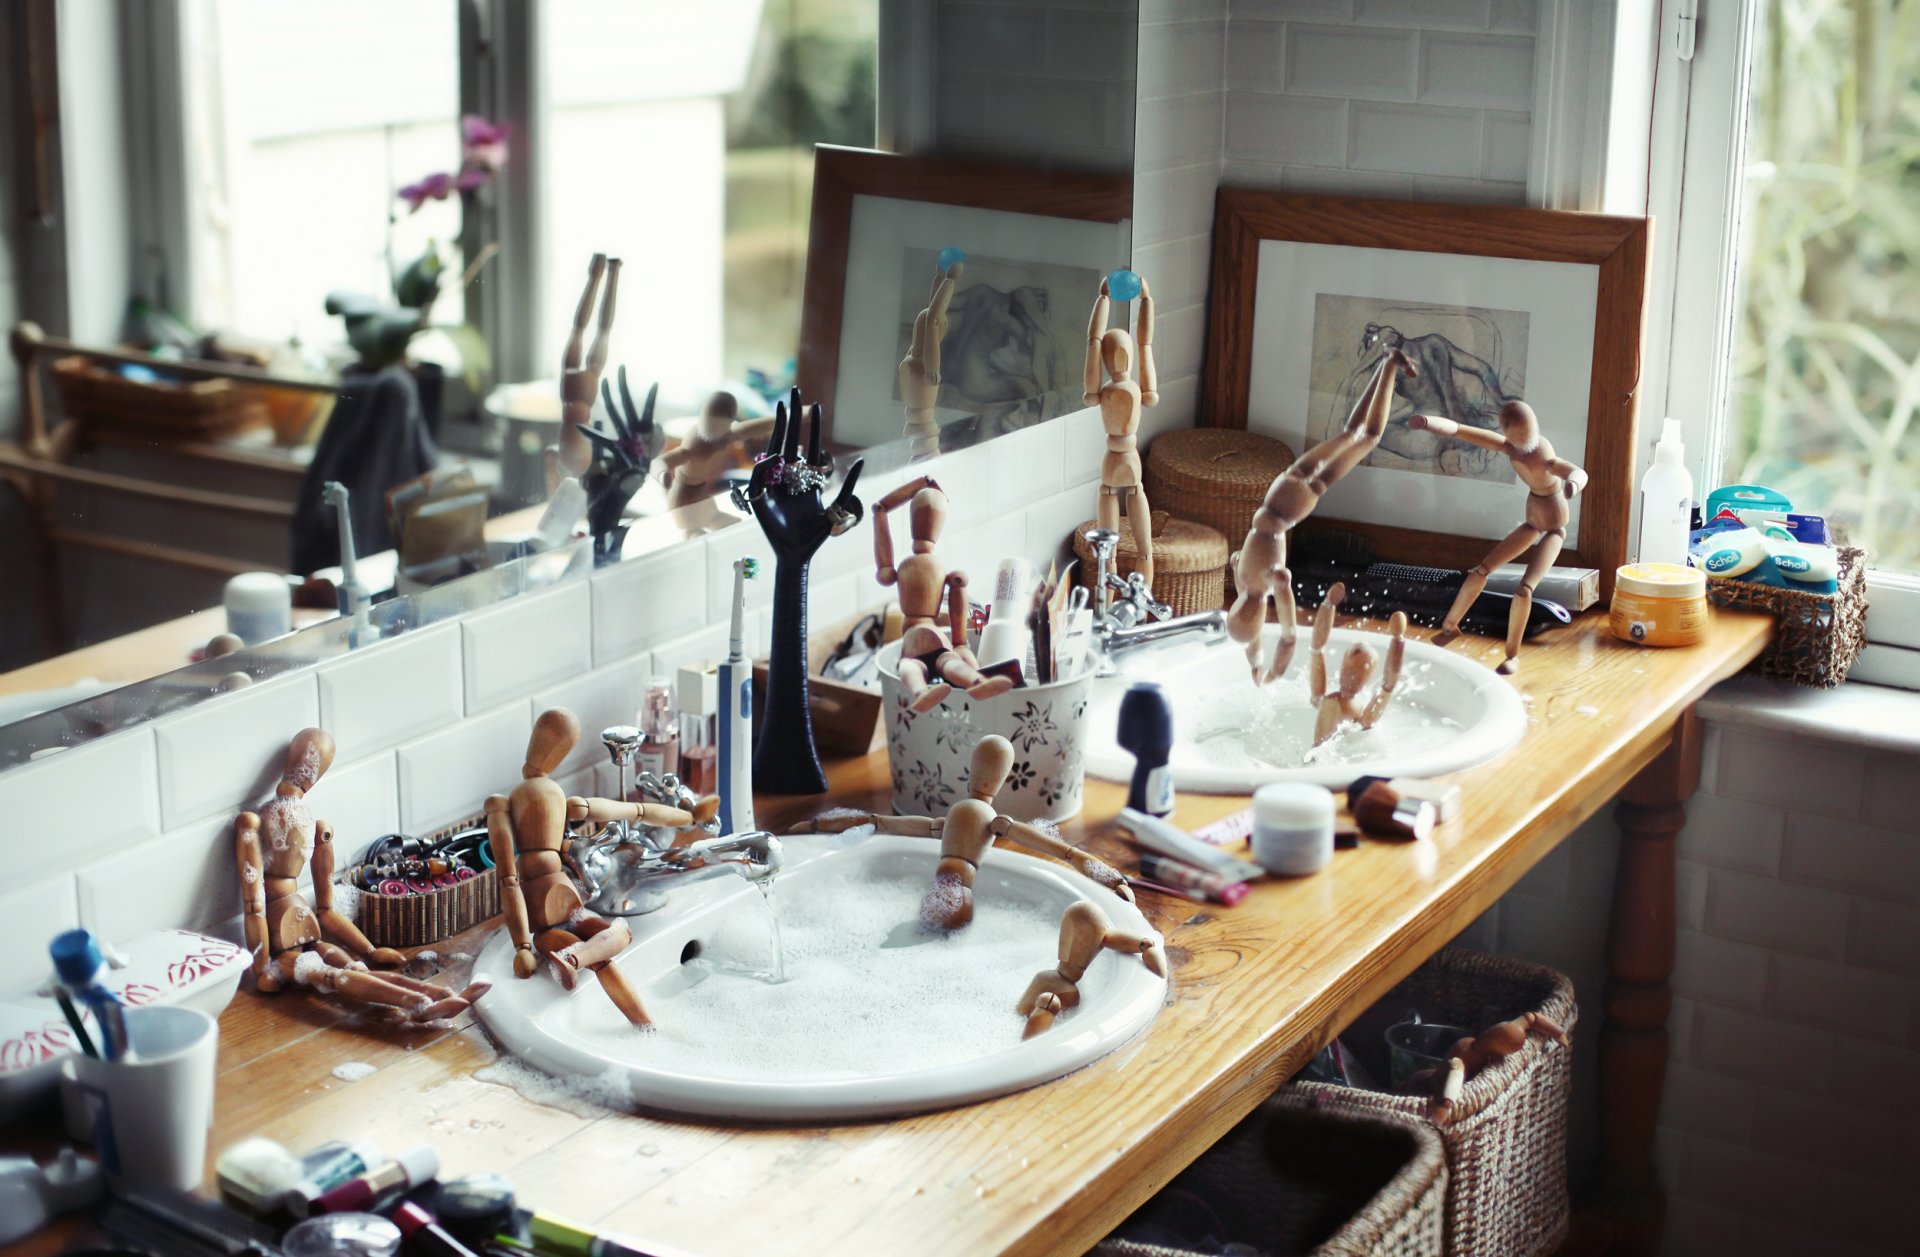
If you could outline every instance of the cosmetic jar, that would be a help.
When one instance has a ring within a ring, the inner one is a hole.
[[[401,1249],[402,1237],[400,1229],[386,1218],[363,1212],[347,1212],[313,1218],[299,1223],[289,1230],[282,1241],[281,1248],[289,1257],[393,1257]]]
[[[291,631],[291,590],[284,577],[271,572],[247,572],[232,577],[225,586],[223,599],[227,629],[250,647]]]
[[[1252,860],[1271,873],[1288,877],[1318,872],[1331,861],[1334,850],[1335,803],[1332,793],[1323,786],[1301,783],[1275,783],[1260,787],[1253,795],[1253,828],[1250,840]]]
[[[1662,647],[1694,645],[1704,638],[1707,624],[1706,576],[1704,572],[1680,564],[1628,564],[1617,569],[1613,596],[1610,606],[1610,630],[1617,639],[1635,644]]]

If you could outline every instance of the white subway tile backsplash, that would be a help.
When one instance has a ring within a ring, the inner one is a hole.
[[[772,602],[775,570],[773,550],[757,524],[750,523],[710,535],[706,540],[707,594],[706,619],[709,623],[730,617],[734,587],[734,562],[751,557],[758,565],[757,573],[745,583],[745,604],[750,608],[765,606]],[[846,549],[865,529],[858,529],[840,538],[830,538],[816,557],[814,567],[819,570],[824,556],[837,545]]]
[[[1730,940],[1692,930],[1677,930],[1676,965],[1670,982],[1675,992],[1697,1001],[1760,1012],[1766,1009],[1769,953],[1760,946]]]
[[[1217,154],[1206,154],[1202,164],[1184,169],[1141,173],[1135,180],[1135,224],[1133,242],[1135,248],[1171,239],[1184,239],[1210,232],[1218,183]],[[1232,122],[1230,113],[1227,127],[1231,132]]]
[[[1529,171],[1531,151],[1531,114],[1491,113],[1486,114],[1481,175],[1487,180],[1524,185]]]
[[[1230,0],[1229,6],[1231,21],[1236,24],[1244,20],[1266,20],[1307,19],[1331,21],[1351,18],[1353,9],[1353,0]]]
[[[1906,1124],[1884,1108],[1868,1109],[1835,1104],[1831,1099],[1799,1089],[1763,1088],[1755,1100],[1755,1127],[1750,1142],[1762,1150],[1806,1162],[1810,1171],[1820,1166],[1842,1167],[1871,1175],[1890,1177],[1910,1172],[1911,1166],[1902,1167],[1908,1131]]]
[[[533,716],[531,700],[523,697],[443,731],[398,748],[398,781],[401,828],[407,833],[422,834],[480,812],[488,794],[508,792],[520,779]]]
[[[1281,22],[1242,20],[1237,13],[1229,23],[1225,52],[1225,86],[1229,93],[1242,92],[1278,93],[1286,90],[1286,61],[1285,56],[1287,25]]]
[[[725,621],[705,626],[690,633],[659,643],[653,651],[652,656],[656,666],[664,670],[676,670],[681,666],[703,662],[719,662],[728,655],[730,625]]]
[[[1411,178],[1414,199],[1461,204],[1521,206],[1526,203],[1526,185],[1522,183],[1506,183],[1483,179],[1419,175]]]
[[[1677,839],[1680,858],[1718,867],[1767,874],[1779,873],[1786,821],[1785,813],[1779,809],[1701,792],[1686,804],[1686,825]]]
[[[1868,758],[1863,770],[1863,788],[1859,817],[1868,823],[1902,831],[1920,839],[1920,760],[1910,755],[1877,754]]]
[[[1227,156],[1272,162],[1327,166],[1348,165],[1347,122],[1348,103],[1342,99],[1244,93],[1233,93],[1227,99],[1224,150]],[[1474,151],[1478,152],[1477,130]]]
[[[1761,876],[1722,869],[1709,870],[1706,931],[1722,936],[1807,955],[1838,958],[1844,950],[1848,916],[1847,897],[1826,889],[1792,884]]]
[[[161,829],[156,745],[151,726],[140,726],[0,773],[0,812],[7,836],[9,882],[19,886],[63,873],[94,854],[123,848],[157,836]],[[109,791],[115,803],[112,808],[85,808],[86,801]]]
[[[1158,27],[1142,32],[1137,67],[1137,93],[1142,104],[1181,96],[1220,92],[1225,55],[1227,23],[1209,21]]]
[[[1138,16],[1130,10],[1101,11],[1056,9],[1044,15],[1045,54],[1043,72],[1047,75],[1078,78],[1107,77],[1115,65],[1136,65],[1138,58]]]
[[[1492,0],[1489,24],[1489,30],[1504,33],[1531,34],[1536,31],[1538,22],[1537,0]]]
[[[1292,193],[1405,199],[1413,196],[1413,177],[1402,174],[1293,165],[1279,171],[1277,185]],[[1261,184],[1276,183],[1274,172],[1269,171],[1258,174]]]
[[[609,664],[662,640],[687,632],[707,622],[707,569],[706,542],[695,541],[673,545],[654,554],[626,561],[597,571],[591,579],[593,659],[598,664]],[[749,522],[734,528],[755,528]]]
[[[1845,954],[1848,963],[1866,968],[1891,971],[1920,978],[1920,912],[1910,905],[1856,898],[1851,905],[1851,920]]]
[[[466,710],[471,717],[588,670],[592,657],[592,596],[588,582],[577,582],[549,592],[523,595],[495,609],[461,620]]]
[[[1920,906],[1920,834],[1819,817],[1793,815],[1787,819],[1787,843],[1783,875],[1790,880],[1830,887],[1866,897],[1889,899]]]
[[[1431,29],[1447,29],[1484,30],[1487,21],[1489,0],[1355,0],[1355,19],[1365,23],[1384,23]]]
[[[939,9],[937,33],[940,60],[943,64],[990,68],[1006,74],[1045,72],[1045,14],[1032,7],[1009,4],[942,4]]]
[[[1529,37],[1432,33],[1428,31],[1420,39],[1420,99],[1425,102],[1476,106],[1524,112],[1532,107],[1534,68],[1534,40]]]
[[[110,942],[123,942],[147,931],[168,928],[192,928],[236,916],[240,910],[238,863],[234,831],[235,813],[203,818],[152,840],[77,869],[80,922]]]
[[[1856,817],[1864,779],[1864,758],[1857,748],[1800,739],[1779,738],[1725,727],[1720,732],[1717,781],[1712,786],[1712,793],[1793,810],[1852,820]]]
[[[600,731],[615,725],[637,725],[645,685],[652,672],[651,655],[643,654],[568,680],[532,696],[533,715],[561,706],[574,712],[581,725],[581,739],[555,774],[575,773],[609,760]]]
[[[1912,980],[1813,958],[1776,953],[1771,960],[1771,1010],[1787,1019],[1892,1043],[1905,1043],[1915,985]]]
[[[1293,23],[1286,28],[1285,87],[1288,92],[1327,97],[1342,96],[1357,99],[1413,100],[1415,94],[1418,39],[1413,31],[1353,26],[1327,26]]]
[[[418,735],[456,723],[465,712],[461,632],[457,624],[443,624],[401,636],[322,664],[317,670],[320,725],[335,738],[338,762],[350,762],[389,748]]]
[[[336,862],[341,867],[357,862],[365,848],[376,839],[400,830],[397,781],[397,757],[391,749],[346,766],[331,768],[308,795],[314,817],[329,824],[333,830]]]
[[[1158,103],[1149,110],[1142,111],[1136,140],[1135,163],[1138,171],[1158,171],[1194,165],[1218,149],[1222,128],[1223,96],[1215,91]]]
[[[1062,563],[1073,557],[1070,547],[1072,532],[1095,517],[1097,489],[1091,484],[1065,490],[1044,501],[1034,503],[1026,513],[1025,555],[1037,571],[1044,572],[1049,561],[1056,560]]]
[[[6,921],[9,945],[0,951],[0,998],[34,989],[52,974],[48,945],[53,936],[80,923],[74,874],[65,870],[35,880],[14,879],[14,887],[0,896],[0,920]]]
[[[216,812],[231,814],[265,798],[280,778],[288,743],[296,732],[319,723],[315,674],[309,672],[271,681],[219,696],[182,713],[153,722],[157,747],[162,830],[172,830]]]
[[[1351,150],[1348,164],[1356,168],[1398,173],[1474,178],[1479,175],[1482,118],[1479,112],[1425,105],[1396,105],[1379,102],[1357,101],[1351,105]],[[1314,164],[1339,164],[1321,161]]]
[[[1806,1190],[1807,1166],[1800,1161],[1756,1150],[1738,1143],[1691,1136],[1686,1140],[1679,1176],[1680,1189],[1687,1197],[1741,1212],[1744,1217],[1759,1215],[1802,1222],[1812,1213],[1812,1193]]]
[[[1685,1132],[1744,1142],[1750,1135],[1754,1125],[1754,1108],[1759,1089],[1754,1083],[1699,1069],[1680,1061],[1671,1061],[1667,1066],[1660,1124]]]
[[[1707,871],[1703,866],[1681,859],[1676,862],[1676,920],[1679,928],[1697,930],[1703,929],[1705,923],[1707,888]]]
[[[1711,1004],[1696,1004],[1692,1060],[1700,1067],[1733,1076],[1790,1087],[1811,1087],[1827,1072],[1834,1036],[1823,1030],[1784,1023],[1775,1018]]]

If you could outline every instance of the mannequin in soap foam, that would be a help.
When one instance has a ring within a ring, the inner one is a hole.
[[[1049,1029],[1058,1015],[1080,1003],[1078,983],[1095,957],[1103,950],[1139,955],[1150,972],[1165,977],[1168,968],[1162,940],[1155,934],[1135,934],[1116,930],[1100,908],[1090,901],[1080,900],[1071,905],[1063,915],[1058,948],[1058,967],[1035,975],[1015,1007],[1018,1014],[1028,1019],[1022,1038],[1031,1038]]]
[[[987,735],[976,746],[972,755],[968,798],[955,803],[944,818],[877,815],[871,812],[840,810],[793,827],[792,833],[837,833],[868,824],[881,833],[939,839],[941,847],[933,885],[921,906],[921,924],[928,930],[957,930],[972,922],[974,910],[973,887],[980,862],[988,846],[1003,838],[1023,847],[1060,860],[1129,903],[1134,895],[1121,874],[1103,861],[1036,826],[1000,814],[991,802],[1010,774],[1014,759],[1012,743],[998,735]]]
[[[376,947],[334,904],[332,826],[314,818],[305,797],[331,765],[336,745],[324,730],[309,727],[292,738],[276,796],[257,811],[241,813],[236,824],[236,853],[242,893],[244,934],[252,955],[256,991],[271,994],[292,983],[395,1009],[417,1022],[444,1020],[465,1010],[491,987],[487,982],[475,982],[457,994],[400,973],[370,973],[368,964],[397,968],[407,959],[394,949]],[[313,882],[311,903],[298,890],[298,877],[310,862]]]
[[[1398,373],[1418,374],[1418,369],[1401,349],[1388,349],[1341,431],[1305,451],[1272,482],[1233,561],[1237,598],[1228,613],[1228,632],[1233,639],[1245,644],[1255,684],[1265,684],[1285,674],[1297,646],[1297,610],[1287,563],[1287,536],[1313,512],[1328,489],[1359,465],[1377,447],[1388,426]],[[1267,619],[1269,600],[1275,605],[1280,632],[1271,661],[1262,667],[1260,633]]]
[[[564,989],[572,990],[582,971],[593,971],[610,999],[636,1027],[652,1024],[636,994],[612,962],[632,939],[626,923],[608,920],[587,910],[580,892],[564,868],[560,854],[570,821],[600,825],[616,820],[683,829],[710,819],[718,800],[708,799],[694,812],[660,804],[568,797],[551,776],[580,739],[578,717],[563,707],[543,712],[536,720],[528,744],[522,782],[508,795],[491,795],[485,803],[489,839],[500,878],[503,916],[515,948],[514,969],[517,978],[531,978],[544,955]]]
[[[967,643],[968,598],[965,573],[945,570],[934,550],[948,514],[948,499],[933,478],[925,475],[892,491],[872,507],[877,581],[884,587],[897,585],[904,626],[898,673],[914,712],[926,712],[939,704],[956,685],[974,699],[992,698],[1014,688],[1011,677],[984,677]],[[895,565],[889,512],[908,502],[912,553]],[[947,604],[947,626],[939,623],[943,596]]]
[[[1096,520],[1099,528],[1120,532],[1122,514],[1128,518],[1137,553],[1135,569],[1151,587],[1154,573],[1151,520],[1138,449],[1138,435],[1142,409],[1158,405],[1157,376],[1152,352],[1153,303],[1144,278],[1139,278],[1138,340],[1123,327],[1108,328],[1113,298],[1109,279],[1103,279],[1090,318],[1084,373],[1084,402],[1100,407],[1108,448],[1103,460]],[[1137,358],[1138,381],[1133,376]]]
[[[1571,514],[1569,503],[1587,484],[1587,472],[1559,457],[1541,432],[1536,413],[1523,401],[1509,401],[1499,413],[1499,434],[1464,426],[1449,419],[1416,414],[1407,418],[1409,427],[1451,437],[1506,456],[1528,491],[1524,520],[1467,573],[1465,580],[1433,641],[1445,647],[1460,634],[1460,622],[1484,588],[1492,571],[1527,554],[1524,574],[1512,597],[1504,660],[1497,670],[1505,675],[1517,671],[1517,657],[1528,621],[1534,590],[1554,564],[1562,548]]]
[[[1355,642],[1341,659],[1337,688],[1329,688],[1325,652],[1338,608],[1345,595],[1344,583],[1336,583],[1329,591],[1316,614],[1310,646],[1310,676],[1309,699],[1317,711],[1313,746],[1326,742],[1344,723],[1371,730],[1383,715],[1398,684],[1403,664],[1407,618],[1404,612],[1396,611],[1389,622],[1389,645],[1380,684],[1373,694],[1362,701],[1363,693],[1375,672],[1378,659],[1365,642]]]

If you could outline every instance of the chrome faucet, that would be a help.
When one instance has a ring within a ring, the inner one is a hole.
[[[717,873],[735,872],[752,882],[760,882],[776,874],[783,860],[779,839],[764,831],[747,831],[721,838],[717,817],[696,827],[709,836],[677,847],[675,843],[688,831],[621,821],[608,822],[595,833],[570,835],[564,847],[563,859],[581,885],[589,910],[608,916],[638,916],[662,907],[672,885],[696,881]],[[674,775],[633,771],[643,734],[629,725],[606,728],[601,737],[619,774],[619,798],[626,799],[635,789],[652,801],[693,811],[699,798]]]
[[[1114,560],[1120,536],[1114,530],[1094,528],[1084,534],[1096,556],[1093,629],[1097,676],[1112,676],[1118,674],[1117,657],[1130,650],[1165,644],[1196,635],[1209,642],[1224,640],[1228,632],[1225,612],[1219,609],[1174,618],[1171,607],[1153,599],[1151,589],[1138,571],[1123,578],[1116,572]]]

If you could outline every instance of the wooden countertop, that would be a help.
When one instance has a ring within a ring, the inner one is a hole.
[[[1604,615],[1590,614],[1528,646],[1516,684],[1529,705],[1529,737],[1500,760],[1463,774],[1464,813],[1421,844],[1364,843],[1313,878],[1260,884],[1237,908],[1219,908],[1142,893],[1142,908],[1166,937],[1174,968],[1168,1006],[1142,1036],[1096,1064],[1044,1087],[951,1111],[847,1126],[725,1128],[635,1115],[577,1116],[472,1076],[499,1055],[470,1017],[438,1033],[388,1029],[309,994],[238,995],[223,1018],[214,1150],[255,1133],[301,1148],[332,1138],[371,1138],[390,1150],[432,1141],[448,1175],[494,1170],[512,1177],[524,1203],[668,1250],[703,1254],[902,1253],[951,1255],[1077,1253],[1094,1243],[1269,1094],[1358,1013],[1469,923],[1668,745],[1676,719],[1713,684],[1737,672],[1766,645],[1771,620],[1715,611],[1706,643],[1684,650],[1635,649],[1607,637]],[[832,804],[888,810],[885,752],[831,766]],[[1123,803],[1123,788],[1089,780],[1083,816],[1062,830],[1116,859],[1123,847],[1106,822]],[[1183,796],[1175,819],[1191,828],[1245,806],[1243,798]],[[755,807],[771,829],[826,808],[827,799],[761,799]],[[1496,663],[1498,643],[1470,637],[1453,648]],[[361,1082],[340,1081],[330,1071],[352,1061],[378,1067]],[[443,952],[476,950],[478,938],[440,945]]]

